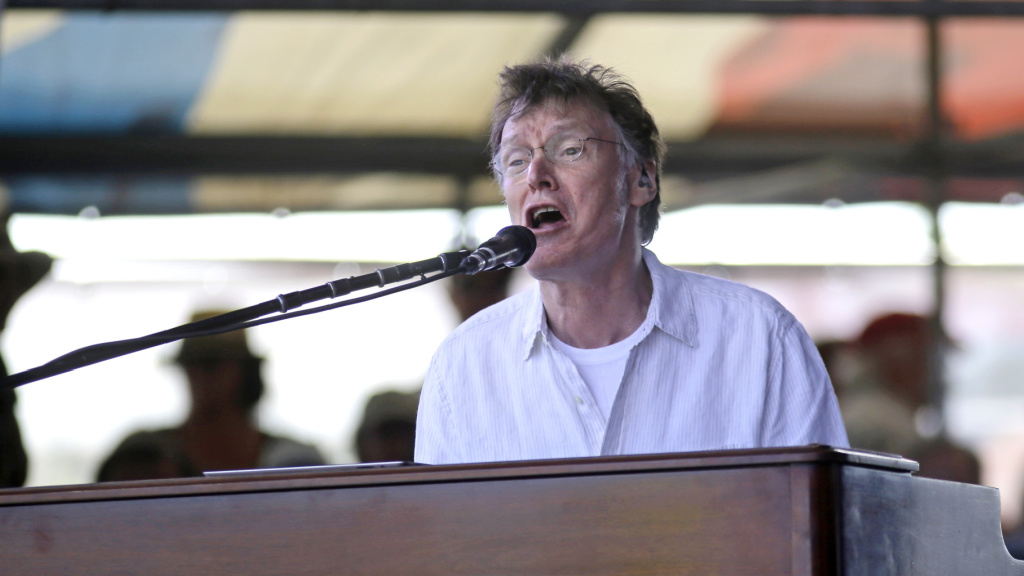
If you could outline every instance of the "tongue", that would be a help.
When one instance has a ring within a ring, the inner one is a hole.
[[[540,228],[547,224],[558,222],[564,220],[560,212],[554,211],[550,211],[539,214],[535,219],[534,226],[536,228]]]

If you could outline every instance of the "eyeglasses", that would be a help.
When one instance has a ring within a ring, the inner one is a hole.
[[[586,142],[591,141],[623,145],[624,143],[592,137],[585,138],[569,135],[560,135],[552,138],[542,147],[533,149],[521,146],[503,147],[499,152],[494,161],[495,168],[505,177],[515,177],[525,174],[533,159],[534,150],[543,149],[547,159],[555,163],[566,164],[574,162],[583,156]]]

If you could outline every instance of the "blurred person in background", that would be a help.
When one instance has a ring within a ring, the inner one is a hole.
[[[1004,526],[1004,540],[1007,550],[1013,558],[1020,560],[1024,560],[1024,520],[1018,520],[1017,526]],[[1024,519],[1024,509],[1018,517]],[[1024,503],[1024,497],[1020,500]]]
[[[356,452],[359,462],[413,462],[416,411],[419,399],[419,390],[408,393],[392,390],[373,395],[366,404],[361,422],[356,433]]]
[[[849,383],[856,370],[856,363],[851,344],[843,340],[824,340],[814,343],[821,357],[834,388],[837,394],[841,394],[845,388],[849,387]]]
[[[52,260],[48,255],[38,252],[18,252],[12,244],[8,234],[7,227],[10,214],[0,217],[0,225],[2,229],[0,240],[0,332],[5,328],[8,316],[19,299],[45,276],[51,268]],[[24,448],[19,424],[16,417],[16,392],[12,389],[0,388],[0,488],[24,486],[28,471],[28,457]],[[6,377],[8,372],[1,356],[0,359],[0,376]]]
[[[839,387],[839,401],[852,447],[896,454],[918,461],[921,476],[977,484],[981,479],[980,460],[974,453],[939,432],[932,431],[926,426],[930,410],[928,389],[934,336],[930,320],[923,316],[904,313],[887,313],[872,319],[850,345],[858,364],[858,370],[846,385]]]
[[[451,277],[449,287],[449,297],[459,316],[460,323],[465,321],[480,311],[503,300],[508,297],[514,270],[509,268],[500,269],[481,272],[474,275],[462,274]]]
[[[189,413],[179,427],[142,431],[129,435],[101,465],[97,480],[142,479],[146,476],[160,477],[201,475],[205,471],[321,465],[325,460],[314,446],[261,430],[256,419],[256,409],[265,391],[262,373],[263,358],[253,355],[243,330],[209,336],[185,339],[175,360],[186,373],[191,401]],[[194,314],[193,322],[220,314],[214,311]]]

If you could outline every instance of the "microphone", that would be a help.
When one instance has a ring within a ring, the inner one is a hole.
[[[505,266],[510,268],[520,266],[526,263],[533,254],[536,248],[536,238],[532,231],[523,226],[513,225],[501,229],[494,237],[484,242],[473,252],[463,260],[461,267],[466,274],[473,275],[479,272]]]

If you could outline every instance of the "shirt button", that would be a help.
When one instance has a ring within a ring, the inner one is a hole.
[[[580,396],[576,395],[575,398],[577,402],[579,405],[583,405],[584,401],[583,400]]]

